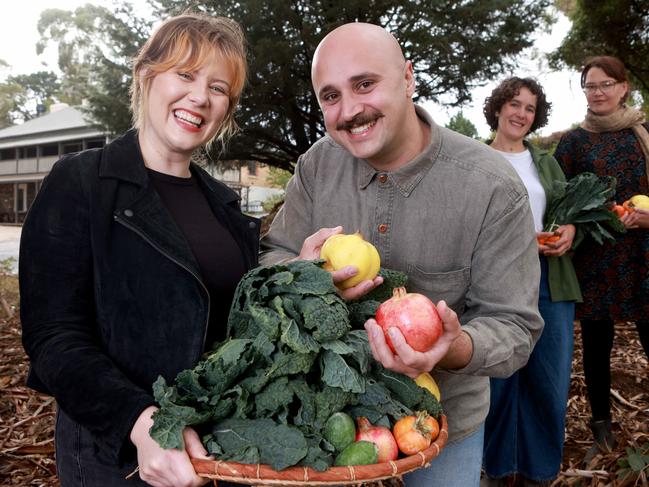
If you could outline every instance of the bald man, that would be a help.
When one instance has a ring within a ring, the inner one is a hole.
[[[365,324],[373,356],[387,368],[415,377],[425,370],[432,373],[442,392],[442,403],[449,420],[449,444],[429,467],[405,476],[407,486],[479,486],[485,418],[489,407],[489,377],[506,377],[525,364],[544,325],[537,308],[540,271],[532,216],[524,187],[512,169],[487,146],[436,125],[428,113],[412,101],[416,83],[411,62],[405,60],[397,40],[382,27],[355,22],[341,26],[325,36],[316,50],[312,66],[312,84],[324,117],[327,134],[301,156],[286,191],[285,203],[262,241],[262,264],[295,258],[316,259],[323,241],[334,233],[359,231],[378,248],[383,266],[408,273],[408,291],[425,294],[437,304],[445,327],[441,339],[425,354],[411,349],[397,329],[389,330],[397,353],[392,354],[378,325],[371,319]],[[341,292],[346,299],[355,299],[381,283],[380,277]],[[333,274],[336,283],[356,273],[356,268],[346,268]]]

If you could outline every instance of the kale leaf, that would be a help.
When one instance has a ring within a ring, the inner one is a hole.
[[[429,407],[437,411],[439,404],[407,377],[385,370],[373,360],[363,323],[375,313],[381,299],[392,295],[392,288],[405,284],[405,274],[383,268],[384,284],[373,293],[374,300],[364,299],[347,305],[338,295],[330,274],[321,268],[323,261],[297,261],[290,263],[259,267],[246,274],[237,287],[229,315],[226,340],[215,344],[193,369],[181,371],[171,386],[161,377],[153,385],[154,396],[160,407],[153,417],[152,437],[164,448],[183,448],[182,430],[187,426],[198,425],[201,431],[212,431],[202,438],[206,449],[222,460],[267,464],[278,470],[294,465],[309,466],[320,471],[331,467],[334,457],[333,447],[323,438],[324,424],[331,415],[340,411],[367,416],[372,422],[386,425],[417,408]]]

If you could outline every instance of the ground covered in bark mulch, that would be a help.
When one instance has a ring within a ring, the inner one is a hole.
[[[649,465],[649,457],[633,456],[645,447],[649,448],[649,367],[632,323],[618,325],[612,360],[613,388],[613,417],[614,427],[621,444],[615,451],[597,457],[588,468],[584,468],[581,461],[584,453],[590,444],[590,434],[588,423],[590,413],[585,395],[585,387],[581,365],[581,347],[578,323],[576,331],[574,366],[567,421],[567,435],[562,473],[553,485],[588,486],[608,486],[647,485],[647,467],[642,474],[637,471],[644,465]],[[38,394],[24,386],[28,365],[20,340],[20,321],[15,318],[0,318],[0,486],[20,486],[49,487],[58,486],[55,468],[53,434],[55,415],[55,404],[52,398]],[[626,479],[622,479],[624,463],[628,465],[629,459],[636,470],[630,469]],[[6,297],[12,305],[17,298],[15,294]]]

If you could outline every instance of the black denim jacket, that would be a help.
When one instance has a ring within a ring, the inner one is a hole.
[[[66,156],[56,163],[40,190],[23,226],[19,262],[23,343],[32,364],[27,385],[55,397],[59,406],[73,419],[92,433],[106,460],[118,462],[133,424],[143,409],[153,403],[151,385],[160,374],[170,382],[180,370],[194,366],[203,352],[209,309],[209,298],[188,243],[149,182],[135,132],[131,130],[102,149],[94,149]],[[257,265],[259,221],[240,212],[237,194],[193,164],[191,170],[198,180],[216,216],[229,227],[240,247],[248,269]]]

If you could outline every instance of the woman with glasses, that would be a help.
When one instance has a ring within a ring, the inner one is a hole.
[[[585,301],[577,305],[576,314],[581,323],[584,373],[592,416],[590,424],[595,440],[584,459],[588,465],[596,453],[613,448],[616,443],[611,427],[610,392],[611,381],[610,358],[613,343],[615,322],[634,321],[645,353],[649,356],[649,211],[637,210],[620,218],[628,232],[616,235],[616,242],[601,245],[586,238],[577,249],[573,259]],[[621,202],[636,194],[649,195],[649,126],[642,112],[624,104],[631,90],[624,64],[616,57],[600,56],[590,60],[581,71],[581,83],[588,105],[586,116],[580,127],[564,134],[554,154],[569,179],[586,170],[601,175],[614,176],[617,180],[616,199]]]
[[[541,268],[538,307],[545,322],[545,327],[526,365],[507,379],[490,379],[491,402],[485,425],[483,464],[486,476],[480,484],[484,487],[495,487],[509,485],[548,485],[556,478],[562,463],[566,409],[569,390],[573,347],[573,329],[575,302],[581,299],[578,281],[569,255],[576,229],[571,223],[556,227],[557,242],[538,243],[539,262]],[[552,202],[553,194],[551,189],[554,181],[565,181],[565,177],[555,159],[545,150],[535,147],[526,140],[528,134],[546,125],[551,104],[547,100],[542,87],[535,79],[512,77],[501,82],[486,100],[483,111],[490,128],[495,131],[495,138],[488,143],[516,170],[527,190],[537,236],[540,241],[554,235],[543,231],[546,221],[546,207]]]

